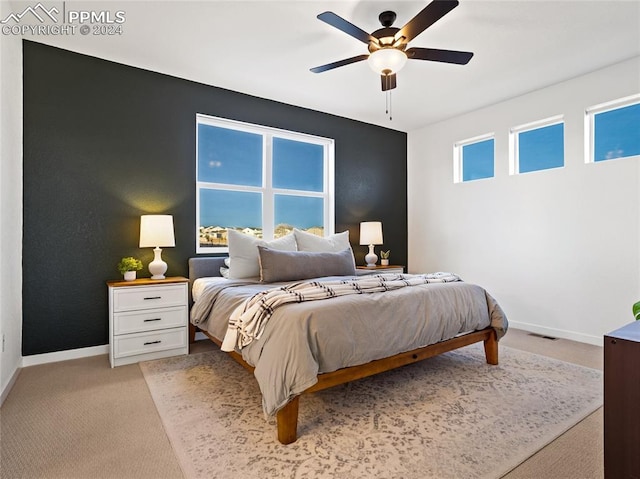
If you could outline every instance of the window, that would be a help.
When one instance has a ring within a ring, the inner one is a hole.
[[[454,146],[454,183],[465,182],[479,179],[490,178],[494,177],[494,150],[495,150],[493,134],[489,134],[456,143]]]
[[[334,180],[333,154],[334,142],[328,139],[197,114],[196,183],[197,253],[226,252],[228,247],[226,232],[229,227],[260,238],[271,239],[286,235],[295,227],[321,236],[333,232],[334,216],[333,190]]]
[[[510,175],[555,168],[564,167],[564,122],[562,116],[558,116],[513,128],[510,131]]]
[[[640,155],[640,94],[588,108],[585,113],[585,163],[591,163]]]

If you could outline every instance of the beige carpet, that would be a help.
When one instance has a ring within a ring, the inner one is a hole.
[[[492,367],[485,363],[481,346],[474,345],[418,364],[304,397],[300,404],[299,440],[290,446],[281,446],[275,438],[275,425],[266,423],[261,412],[259,391],[253,377],[223,353],[216,351],[144,363],[141,368],[186,478],[268,477],[421,478],[500,477],[602,405],[602,375],[599,371],[501,346],[501,365]]]
[[[137,364],[111,369],[106,355],[29,367],[22,370],[14,387],[0,410],[0,479],[173,479],[182,478],[181,470],[174,457],[170,443],[163,433],[160,419],[154,407]]]

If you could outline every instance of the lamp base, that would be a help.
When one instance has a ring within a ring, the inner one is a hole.
[[[162,250],[157,246],[154,250],[154,260],[149,264],[148,269],[152,276],[150,278],[154,280],[165,279],[164,273],[166,272],[168,267],[167,263],[162,260],[161,255]]]
[[[374,251],[374,245],[370,244],[372,245],[369,245],[369,252],[365,257],[366,266],[371,268],[375,267],[377,262],[378,258]]]

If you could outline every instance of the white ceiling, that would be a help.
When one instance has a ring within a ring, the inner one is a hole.
[[[398,75],[398,87],[392,93],[393,121],[385,115],[385,95],[381,92],[379,78],[364,61],[320,74],[310,73],[309,68],[367,52],[366,45],[317,19],[317,14],[329,9],[368,32],[379,28],[378,15],[383,9],[397,12],[396,26],[401,27],[426,5],[428,1],[375,0],[365,1],[119,1],[67,2],[66,9],[124,11],[127,19],[121,36],[71,35],[27,38],[94,56],[216,86],[404,131],[408,131],[534,90],[640,55],[640,0],[616,1],[460,0],[460,5],[412,41],[410,46],[472,51],[476,54],[466,66],[411,60]],[[29,3],[11,2],[14,12]]]

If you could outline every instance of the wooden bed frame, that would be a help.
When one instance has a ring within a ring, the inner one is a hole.
[[[487,364],[498,365],[498,341],[496,332],[492,327],[488,328],[461,335],[445,341],[360,365],[341,369],[333,372],[319,374],[317,383],[304,391],[302,394],[311,393],[394,369],[409,364],[413,363],[478,342],[483,341]],[[279,442],[286,445],[295,442],[297,438],[298,408],[300,396],[295,396],[281,409],[277,413],[277,435]],[[190,323],[189,328],[190,343],[195,342],[195,334],[199,330],[220,347],[221,341]],[[229,353],[235,360],[249,371],[253,373],[254,368],[244,361],[241,355],[234,351]],[[193,258],[189,260],[190,270],[190,280],[204,276],[194,271],[192,275],[192,260],[210,260],[218,258]],[[216,273],[209,276],[220,276],[216,269]]]

